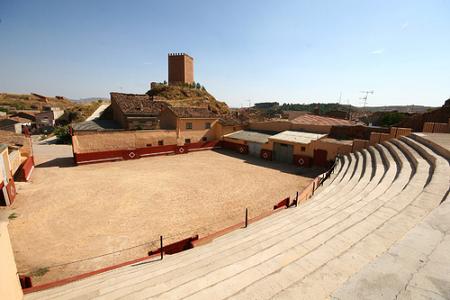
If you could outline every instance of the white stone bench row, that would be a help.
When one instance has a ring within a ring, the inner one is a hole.
[[[421,196],[412,203],[415,208],[432,212],[420,222],[391,248],[381,256],[368,264],[359,272],[355,274],[337,290],[333,294],[333,299],[408,299],[415,298],[438,299],[449,299],[450,293],[450,198],[448,194],[450,183],[450,167],[447,159],[435,154],[432,149],[422,145],[405,136],[402,140],[417,151],[432,164],[433,173]]]

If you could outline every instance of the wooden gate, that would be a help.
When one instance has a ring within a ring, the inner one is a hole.
[[[313,161],[314,165],[326,167],[324,166],[327,166],[327,150],[317,149],[315,151],[314,149],[314,154]]]

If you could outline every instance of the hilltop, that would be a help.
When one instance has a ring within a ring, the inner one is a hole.
[[[155,100],[163,101],[173,106],[209,107],[211,111],[224,115],[229,114],[229,108],[226,103],[217,100],[203,87],[199,88],[192,86],[176,86],[161,84],[156,84],[146,93],[150,96],[153,96]]]

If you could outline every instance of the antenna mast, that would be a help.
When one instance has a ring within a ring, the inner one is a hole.
[[[361,91],[361,93],[365,94],[364,96],[359,99],[363,100],[363,107],[365,110],[365,108],[367,104],[368,95],[371,94],[373,95],[374,93],[374,91],[372,90],[368,91]]]
[[[373,95],[374,94],[374,90],[369,90],[371,91],[362,91],[360,92],[364,94],[364,96],[359,99],[363,100],[363,109],[364,117],[368,118],[367,117],[366,107],[367,103],[368,95],[371,94]]]

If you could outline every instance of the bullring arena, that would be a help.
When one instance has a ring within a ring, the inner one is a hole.
[[[31,183],[17,183],[18,195],[13,207],[14,211],[19,217],[10,223],[10,234],[19,272],[27,273],[45,270],[45,274],[33,277],[33,285],[44,283],[88,272],[145,256],[149,250],[156,250],[159,246],[159,236],[163,235],[167,244],[198,234],[201,238],[243,221],[246,207],[251,218],[270,212],[278,201],[289,196],[293,198],[297,192],[302,190],[324,169],[318,168],[299,168],[294,165],[262,160],[248,155],[244,156],[224,149],[193,152],[183,155],[167,155],[141,159],[74,166],[71,146],[34,144],[36,166]]]
[[[311,198],[297,206],[282,210],[253,223],[247,228],[241,228],[215,238],[207,244],[159,259],[154,256],[132,263],[111,268],[101,273],[25,290],[26,299],[145,299],[153,298],[176,299],[448,299],[450,295],[450,276],[448,270],[448,254],[450,250],[450,210],[449,193],[450,171],[450,140],[448,134],[417,133],[407,137],[396,138],[340,157],[325,178],[329,177]]]

